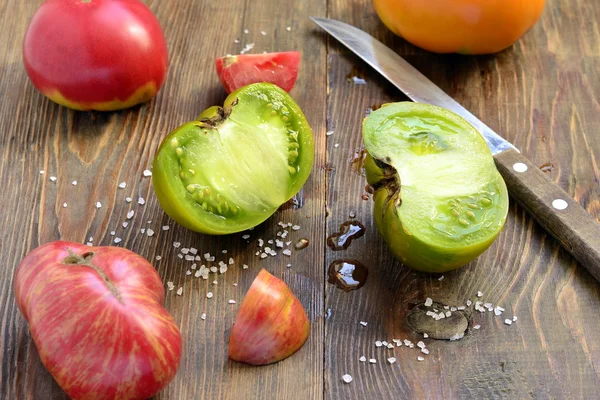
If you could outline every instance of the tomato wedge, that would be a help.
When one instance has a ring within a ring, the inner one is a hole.
[[[288,93],[293,87],[297,78],[300,60],[300,53],[297,51],[290,51],[286,52],[279,52],[260,54],[250,54],[226,56],[216,59],[216,68],[218,76],[226,91],[230,93],[242,87],[254,83],[267,82],[277,85]]]

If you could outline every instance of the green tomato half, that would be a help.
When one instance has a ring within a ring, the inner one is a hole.
[[[370,114],[363,122],[363,138],[368,155],[365,162],[367,182],[374,187],[374,219],[377,227],[394,256],[411,268],[427,272],[443,272],[458,268],[472,261],[491,245],[505,224],[509,203],[506,185],[496,167],[491,153],[484,139],[477,130],[461,117],[445,109],[427,104],[409,102],[390,103]]]
[[[287,93],[275,85],[267,83],[256,83],[238,89],[227,97],[222,107],[214,106],[201,113],[197,120],[184,124],[166,137],[161,144],[153,163],[153,185],[160,204],[167,214],[184,227],[199,232],[217,235],[228,234],[249,229],[265,221],[284,203],[293,197],[307,181],[313,165],[314,147],[312,131],[301,109]]]

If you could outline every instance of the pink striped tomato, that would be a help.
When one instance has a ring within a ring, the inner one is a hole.
[[[126,249],[114,247],[94,247],[62,241],[55,241],[36,248],[23,259],[15,274],[15,292],[17,305],[27,321],[42,362],[62,389],[73,399],[146,399],[158,392],[172,380],[178,370],[182,345],[180,331],[169,313],[163,308],[164,290],[160,277],[151,264],[142,257]]]

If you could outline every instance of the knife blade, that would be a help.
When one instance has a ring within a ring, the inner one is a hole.
[[[445,108],[461,116],[477,129],[485,139],[491,151],[498,169],[506,183],[511,197],[519,202],[545,230],[558,240],[567,251],[600,282],[600,223],[564,190],[547,178],[545,174],[518,151],[516,147],[495,132],[436,85],[391,49],[362,30],[340,21],[317,17],[311,17],[312,21],[344,45],[393,84],[415,102],[428,103]]]

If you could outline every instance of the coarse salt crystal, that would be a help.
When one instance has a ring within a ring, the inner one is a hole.
[[[418,356],[417,359],[419,361],[424,361],[424,357],[420,356]]]
[[[114,239],[114,243],[119,243],[123,240],[121,238],[117,237]]]
[[[187,276],[191,275],[193,273],[189,270],[187,270],[186,273]]]
[[[102,204],[99,202],[96,203],[96,208],[98,209],[102,207]]]
[[[396,358],[395,357],[391,357],[387,359],[388,363],[391,364],[395,363],[396,362]]]
[[[234,259],[230,257],[229,260],[229,265],[233,265],[234,263]]]
[[[292,230],[297,231],[301,228],[299,225],[293,225],[292,228]]]
[[[213,293],[212,292],[208,292],[206,295],[206,297],[210,299],[211,298],[213,297]]]
[[[391,343],[389,343],[385,346],[389,349],[393,349],[394,347],[395,346]]]
[[[472,301],[471,300],[467,300],[466,305],[467,306],[471,307],[470,306],[472,305]]]
[[[250,238],[250,235],[248,234],[246,234],[242,236],[242,239],[246,240]]]
[[[158,255],[154,258],[158,261],[159,261],[163,258],[159,255]]]
[[[145,203],[145,201],[143,197],[139,197],[138,200],[138,204],[140,205],[144,205]]]
[[[45,172],[44,170],[40,170],[39,173],[43,175]]]
[[[326,134],[326,136],[330,136],[334,134],[334,131],[327,131]]]
[[[226,250],[222,250],[222,251],[223,254],[227,254],[228,251]]]
[[[426,338],[430,337],[429,336],[427,333],[423,333],[423,337]]]
[[[162,230],[165,231],[169,230],[171,228],[167,225],[163,225],[165,226],[162,226]]]
[[[131,203],[132,202],[132,198],[130,197],[126,197],[126,199],[125,199],[127,203]]]
[[[222,274],[226,272],[228,268],[227,269],[227,265],[221,265],[219,269],[219,272]]]
[[[477,293],[477,297],[481,298],[483,296],[483,292],[479,291]]]
[[[282,252],[283,254],[287,256],[291,256],[291,250],[287,249],[284,249]]]
[[[438,278],[438,281],[443,281],[445,277],[442,275],[442,276]]]
[[[365,356],[361,356],[359,359],[360,362],[365,362],[367,360]]]
[[[57,181],[57,177],[53,176],[50,176],[50,181],[55,182]]]
[[[258,246],[261,247],[262,247],[264,243],[263,239],[258,239]]]
[[[210,272],[215,273],[218,271],[217,267],[213,266],[211,267],[210,268]]]
[[[128,220],[129,219],[133,218],[133,217],[135,213],[135,211],[134,210],[130,210],[127,214],[126,216]]]
[[[183,254],[177,254],[177,257],[181,259],[183,259]]]
[[[367,326],[368,322],[364,321],[360,321],[360,325],[365,326]]]
[[[353,379],[351,375],[347,374],[346,374],[342,376],[342,380],[346,383],[351,383]]]
[[[267,33],[264,31],[260,31],[260,32],[262,36],[266,36]]]
[[[202,313],[200,318],[203,320],[207,319],[206,318],[206,313]]]
[[[334,146],[336,148],[340,147],[339,146],[339,143],[335,143]]]
[[[126,188],[127,185],[126,182],[122,182],[117,186],[122,189]]]
[[[481,325],[478,324],[472,327],[476,330],[480,329]]]
[[[420,341],[417,343],[417,347],[421,348],[421,349],[425,347],[425,343],[422,341]]]
[[[421,352],[425,354],[429,354],[429,350],[427,348],[423,348],[422,347]]]
[[[426,307],[430,307],[433,303],[433,300],[432,299],[428,297],[425,302],[424,304]]]
[[[64,204],[63,202],[63,207],[66,208],[67,208],[68,204],[65,202]]]
[[[382,345],[383,345],[381,341],[376,341],[375,344],[376,347],[382,347]]]
[[[148,177],[152,175],[152,172],[151,171],[146,169],[146,170],[143,171],[143,175],[144,177]]]
[[[75,186],[77,186],[78,183],[77,180],[73,180],[75,181],[72,181],[72,185]]]
[[[376,359],[372,358],[370,360],[369,358],[369,363],[374,364],[377,362]]]
[[[149,227],[146,231],[147,236],[151,236],[150,237],[154,235],[155,232],[151,229]]]
[[[383,346],[387,346],[388,344],[388,342],[386,341],[382,341]]]
[[[518,318],[516,317],[518,316],[513,316],[512,321],[515,322],[516,322]]]
[[[229,302],[228,300],[229,304],[236,304],[236,301],[234,300],[229,300]]]
[[[122,223],[122,227],[125,228],[127,228],[128,224],[128,222],[126,221]]]
[[[183,292],[183,287],[181,287],[177,290],[176,294],[177,292],[177,295],[181,296]]]
[[[505,319],[504,323],[507,325],[511,325],[513,321],[513,320],[508,318],[506,319]]]
[[[248,269],[249,267],[247,266],[249,265],[243,264],[242,268],[244,269]]]
[[[182,245],[181,244],[180,242],[175,242],[177,241],[173,242],[173,246],[176,248],[178,248]]]
[[[249,30],[248,29],[244,29],[243,33],[244,31],[244,34],[248,34],[249,32]]]
[[[110,234],[112,236],[113,236],[117,233],[115,231],[111,231]]]
[[[291,31],[291,26],[287,26],[289,27],[286,27],[286,31],[289,31],[287,32]]]
[[[195,255],[199,252],[198,251],[196,248],[190,247],[189,250],[190,253],[194,255]]]
[[[267,257],[268,255],[265,253],[261,253],[260,255],[261,259],[263,259]]]
[[[446,317],[450,317],[452,313],[451,311],[446,311],[445,315]]]
[[[356,85],[361,84],[366,84],[366,81],[363,79],[355,76],[351,79],[353,79],[353,83]]]

